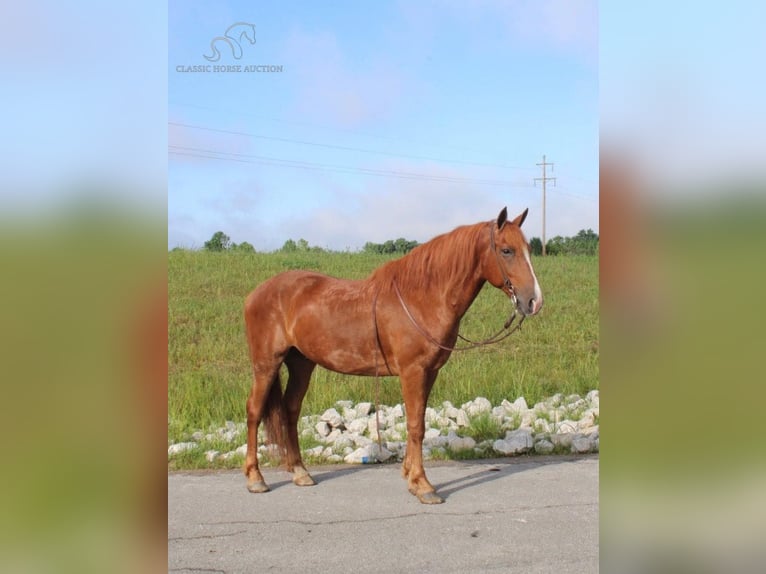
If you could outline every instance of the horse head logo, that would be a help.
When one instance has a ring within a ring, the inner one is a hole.
[[[244,37],[252,46],[256,42],[255,35],[255,25],[244,22],[238,22],[228,27],[223,36],[219,36],[212,39],[210,45],[212,51],[212,55],[203,55],[207,60],[213,62],[218,62],[221,58],[221,53],[217,46],[222,42],[228,44],[234,58],[238,60],[242,58],[243,52],[241,42]]]

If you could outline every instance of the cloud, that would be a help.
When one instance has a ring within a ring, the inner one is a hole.
[[[344,127],[357,127],[368,122],[388,118],[403,95],[405,86],[411,86],[414,80],[406,77],[403,71],[392,62],[374,52],[367,58],[356,58],[363,63],[363,68],[355,67],[346,56],[335,35],[329,32],[311,34],[296,28],[287,39],[284,58],[290,62],[297,78],[297,95],[293,104],[301,114],[317,120],[335,122]]]
[[[352,194],[346,189],[331,190],[323,207],[311,211],[308,215],[290,217],[282,228],[295,230],[311,244],[334,249],[360,249],[367,241],[378,242],[402,237],[423,242],[437,235],[451,230],[457,226],[494,218],[506,204],[514,216],[526,207],[529,199],[537,194],[528,190],[505,191],[498,188],[465,183],[387,178],[371,181],[361,191]],[[433,165],[413,167],[397,163],[384,166],[383,169],[414,172],[440,177],[473,177],[471,174],[456,169]]]
[[[593,67],[598,66],[598,6],[596,0],[472,0],[440,0],[436,2],[407,2],[403,0],[398,5],[404,28],[403,32],[409,39],[421,38],[415,43],[423,48],[425,54],[428,50],[422,45],[432,42],[437,35],[440,19],[458,20],[464,32],[456,40],[466,47],[479,47],[486,50],[491,43],[511,44],[517,48],[552,51],[562,56],[576,58]]]

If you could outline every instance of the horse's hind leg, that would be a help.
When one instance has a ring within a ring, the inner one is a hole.
[[[287,470],[293,472],[293,482],[299,486],[310,486],[316,484],[303,464],[298,439],[298,433],[297,426],[303,400],[307,391],[309,383],[315,364],[294,348],[288,353],[285,361],[289,374],[288,382],[285,393],[284,400],[287,422],[287,439],[286,443],[287,457]]]

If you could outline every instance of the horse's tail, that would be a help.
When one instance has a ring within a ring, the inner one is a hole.
[[[203,54],[206,59],[211,62],[217,62],[221,59],[221,54],[215,44],[217,40],[223,39],[226,40],[225,38],[217,37],[212,40],[210,45],[212,52],[210,56]]]
[[[283,395],[279,372],[277,372],[272,383],[263,412],[262,419],[268,442],[276,447],[277,453],[282,461],[287,460],[288,440],[287,421],[287,417],[283,399]]]

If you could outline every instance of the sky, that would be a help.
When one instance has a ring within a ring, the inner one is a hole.
[[[546,156],[549,181],[546,187],[546,238],[571,235],[588,228],[598,231],[598,15],[596,2],[539,1],[401,2],[170,2],[168,17],[168,247],[200,248],[217,231],[224,231],[235,243],[246,241],[263,251],[278,249],[288,239],[305,238],[311,245],[340,250],[357,250],[367,243],[402,237],[423,242],[456,226],[495,218],[505,205],[513,215],[530,210],[524,229],[528,237],[542,236],[541,163]],[[228,27],[239,22],[254,25],[255,44],[240,36],[236,46],[225,38]],[[278,72],[244,71],[263,65],[278,67]],[[212,66],[241,66],[238,72],[219,72]],[[205,56],[215,56],[214,45],[221,59],[209,62]]]

